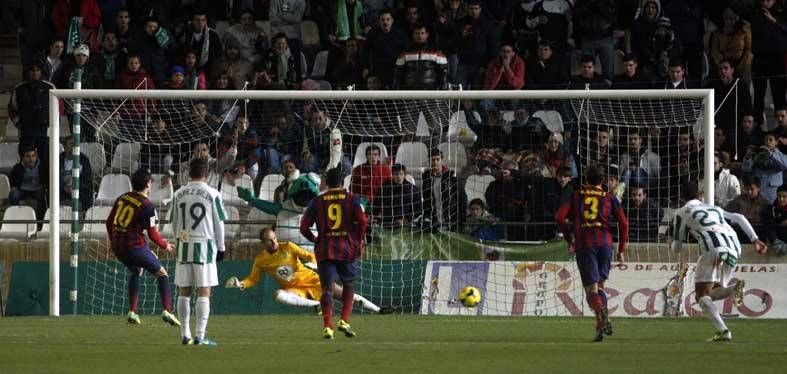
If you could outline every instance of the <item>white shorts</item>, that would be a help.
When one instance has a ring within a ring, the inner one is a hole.
[[[717,283],[726,288],[732,278],[735,268],[721,261],[720,254],[728,250],[725,248],[716,248],[703,253],[699,258],[697,262],[694,277],[695,283],[701,283],[706,282]]]
[[[218,285],[218,280],[216,264],[214,263],[209,264],[177,263],[175,270],[175,285],[179,287],[212,287]]]

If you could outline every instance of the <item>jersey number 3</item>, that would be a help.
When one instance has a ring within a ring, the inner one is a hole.
[[[341,205],[336,203],[331,203],[328,207],[327,211],[328,219],[334,223],[331,227],[331,230],[335,230],[340,228],[342,223],[342,209]]]
[[[583,216],[586,221],[595,221],[598,216],[598,209],[599,203],[598,198],[590,196],[592,197],[585,197],[584,201],[584,205]]]

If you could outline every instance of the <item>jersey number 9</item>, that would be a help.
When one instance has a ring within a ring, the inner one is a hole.
[[[331,230],[335,230],[340,228],[342,223],[342,208],[340,204],[337,203],[333,203],[328,206],[327,213],[329,220],[333,222],[333,225],[331,226]]]

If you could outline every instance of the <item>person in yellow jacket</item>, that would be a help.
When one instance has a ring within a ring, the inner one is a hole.
[[[256,256],[251,271],[247,277],[241,280],[234,276],[229,278],[224,285],[228,288],[238,288],[242,290],[255,286],[259,281],[262,273],[269,274],[279,285],[279,289],[274,294],[275,301],[282,304],[300,307],[319,307],[319,301],[323,291],[316,269],[315,258],[314,254],[291,242],[278,242],[275,231],[269,228],[260,231],[260,238],[263,250]],[[357,293],[354,297],[354,303],[364,309],[381,314],[390,314],[396,310],[391,307],[381,308]],[[340,285],[333,284],[333,296],[341,300],[342,290]]]

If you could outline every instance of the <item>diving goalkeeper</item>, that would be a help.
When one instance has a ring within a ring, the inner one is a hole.
[[[316,269],[314,254],[307,251],[291,242],[278,242],[275,231],[269,228],[264,228],[260,233],[263,250],[256,256],[251,272],[245,279],[241,280],[234,276],[228,279],[224,285],[228,288],[239,288],[243,290],[253,287],[259,281],[261,273],[265,273],[275,279],[281,288],[274,293],[275,302],[298,307],[318,307],[323,293],[318,274],[312,269]],[[367,310],[381,314],[390,314],[396,310],[391,307],[381,308],[360,295],[354,294],[354,304]],[[341,285],[333,284],[333,296],[340,300],[342,295]]]

